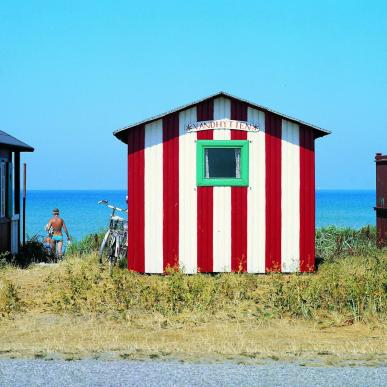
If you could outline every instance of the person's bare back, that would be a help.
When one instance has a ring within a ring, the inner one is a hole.
[[[51,218],[49,222],[49,225],[52,226],[54,233],[54,235],[62,235],[62,228],[64,228],[63,226],[65,225],[63,219],[58,216],[55,216]]]
[[[63,229],[67,236],[67,239],[70,240],[70,237],[65,222],[59,215],[59,210],[54,208],[53,212],[53,216],[49,221],[46,229],[50,229],[52,226],[53,232],[53,234],[52,239],[56,245],[57,247],[57,253],[60,258],[62,255],[63,238],[62,229]]]

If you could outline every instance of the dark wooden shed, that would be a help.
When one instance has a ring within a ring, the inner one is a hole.
[[[35,149],[30,146],[10,135],[0,130],[0,253],[9,252],[17,255],[20,241],[20,152],[33,152]]]
[[[387,155],[382,155],[381,153],[377,153],[375,157],[376,167],[376,204],[375,211],[376,209],[377,231],[377,242],[379,247],[387,246]]]

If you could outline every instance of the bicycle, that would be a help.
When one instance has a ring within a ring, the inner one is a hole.
[[[103,262],[103,258],[104,252],[106,249],[109,266],[109,273],[111,274],[114,266],[118,263],[116,262],[127,258],[128,243],[127,239],[128,225],[125,219],[115,214],[118,211],[127,213],[127,210],[109,204],[107,200],[100,200],[98,203],[106,206],[112,210],[109,223],[109,227],[103,239],[98,253],[101,265]]]

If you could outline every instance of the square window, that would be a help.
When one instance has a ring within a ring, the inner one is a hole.
[[[197,186],[248,186],[248,169],[249,165],[248,152],[248,141],[232,140],[197,140]]]

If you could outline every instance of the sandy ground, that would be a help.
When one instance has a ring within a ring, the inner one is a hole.
[[[197,360],[204,359],[220,361],[228,360],[241,361],[257,361],[268,359],[291,361],[307,361],[311,360],[330,365],[351,362],[355,364],[382,365],[386,361],[387,345],[385,331],[380,327],[372,327],[361,324],[338,327],[325,327],[305,321],[278,320],[247,322],[214,321],[198,324],[148,320],[131,322],[110,320],[105,318],[64,316],[45,314],[26,314],[10,319],[0,321],[0,358],[21,358],[60,359],[103,358],[107,353],[111,359],[162,359]]]

